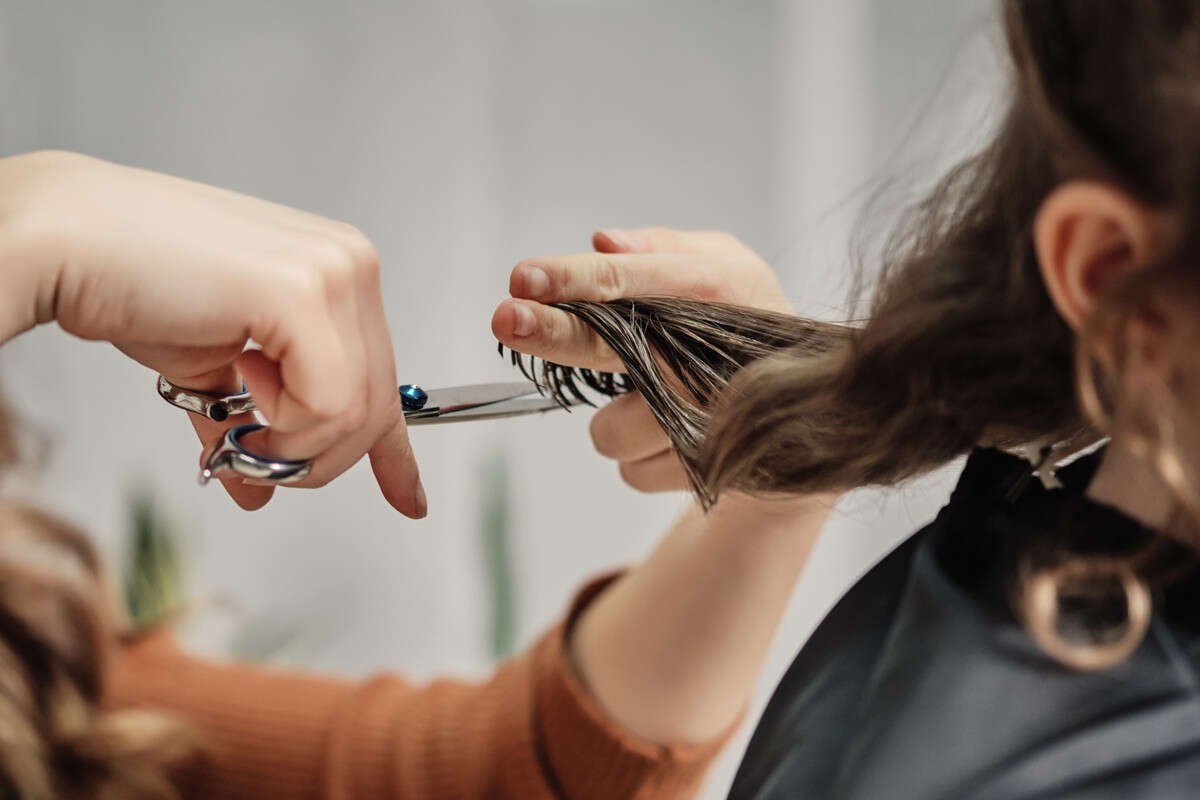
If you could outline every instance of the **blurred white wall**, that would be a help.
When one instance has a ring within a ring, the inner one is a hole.
[[[488,319],[520,257],[582,250],[595,227],[655,225],[731,229],[775,264],[799,309],[826,318],[843,314],[850,237],[879,176],[917,185],[976,140],[997,88],[987,0],[700,1],[598,0],[418,0],[402,2],[110,2],[0,0],[0,155],[47,147],[65,148],[211,182],[356,223],[377,243],[385,269],[385,298],[402,380],[437,385],[512,377],[492,346]],[[51,459],[33,488],[40,500],[83,525],[112,553],[125,529],[128,490],[149,484],[188,542],[193,594],[235,597],[246,619],[302,630],[282,656],[295,664],[352,674],[390,668],[418,678],[445,673],[480,675],[489,669],[486,596],[478,529],[480,464],[501,452],[511,469],[520,643],[554,620],[584,577],[642,555],[684,501],[680,497],[639,496],[623,487],[611,465],[591,453],[584,414],[413,431],[430,501],[430,518],[415,524],[389,510],[363,464],[321,492],[283,491],[260,513],[240,513],[216,486],[201,490],[193,481],[199,449],[189,425],[152,393],[153,376],[104,345],[80,343],[49,327],[26,335],[0,352],[2,387],[28,421],[52,436]],[[938,507],[952,470],[896,493],[859,495],[845,503],[812,557],[764,675],[759,705],[814,623],[854,576]],[[722,797],[745,740],[737,740],[712,780],[707,797]],[[886,227],[886,194],[865,229]]]

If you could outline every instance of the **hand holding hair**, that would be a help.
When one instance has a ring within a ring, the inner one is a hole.
[[[509,281],[512,298],[501,303],[493,317],[492,330],[502,344],[517,352],[580,369],[579,378],[586,382],[595,371],[622,373],[627,369],[612,345],[569,306],[554,305],[579,301],[608,301],[635,296],[675,297],[729,303],[787,314],[791,309],[771,268],[737,238],[722,232],[688,232],[659,228],[599,231],[593,235],[594,253],[528,259],[514,267]],[[595,414],[590,427],[594,444],[599,453],[617,461],[623,480],[641,491],[674,491],[688,488],[691,482],[659,420],[637,391],[627,396],[618,396]],[[575,375],[565,370],[556,373],[570,381]],[[604,394],[619,395],[610,389],[596,387]]]

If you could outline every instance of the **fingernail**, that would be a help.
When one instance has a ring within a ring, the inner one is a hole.
[[[604,229],[598,232],[608,238],[619,250],[636,250],[641,246],[632,232],[621,229]]]
[[[425,489],[422,482],[418,479],[416,494],[415,516],[418,519],[424,518],[427,514],[427,498]]]
[[[537,326],[537,321],[533,312],[522,303],[517,302],[513,303],[514,311],[514,334],[519,337],[526,337],[533,334]]]
[[[530,297],[535,299],[543,296],[549,291],[549,279],[546,273],[542,269],[535,267],[527,267],[524,272],[526,294]]]

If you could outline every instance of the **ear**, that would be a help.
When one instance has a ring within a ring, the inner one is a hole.
[[[1076,180],[1058,187],[1042,202],[1034,223],[1034,245],[1042,275],[1049,294],[1061,316],[1077,332],[1087,323],[1099,300],[1115,279],[1148,265],[1160,248],[1161,228],[1153,213],[1137,200],[1109,185],[1094,181]]]

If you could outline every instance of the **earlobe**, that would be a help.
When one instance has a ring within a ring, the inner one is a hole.
[[[1047,290],[1059,313],[1073,329],[1079,330],[1086,324],[1100,299],[1115,279],[1150,264],[1158,248],[1158,226],[1152,213],[1143,204],[1112,186],[1097,182],[1080,180],[1067,183],[1055,189],[1043,202],[1036,216],[1033,233],[1036,254]]]

